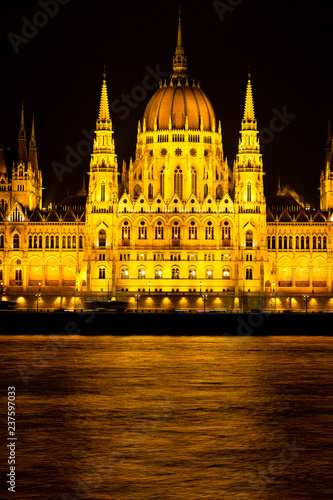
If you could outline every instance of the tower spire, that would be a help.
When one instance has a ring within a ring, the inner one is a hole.
[[[243,125],[245,121],[248,125],[248,123],[255,122],[255,115],[253,97],[251,78],[251,74],[249,66],[248,73],[248,80],[246,94],[245,106],[244,110]]]
[[[185,74],[187,69],[187,57],[186,57],[183,45],[182,35],[181,12],[181,7],[179,4],[179,18],[178,23],[177,44],[175,54],[173,58],[173,67],[174,73],[178,75]]]
[[[35,131],[35,126],[34,115],[33,113],[32,120],[32,125],[31,136],[29,144],[29,162],[31,162],[33,168],[36,173],[37,173],[38,169],[37,148],[36,144]]]
[[[102,87],[101,96],[100,102],[99,115],[97,122],[97,129],[111,130],[112,128],[109,109],[108,96],[106,80],[105,66],[104,66]]]
[[[26,135],[24,119],[24,100],[22,99],[21,117],[19,133],[19,139],[18,150],[17,161],[20,162],[25,163],[27,160],[27,152]]]

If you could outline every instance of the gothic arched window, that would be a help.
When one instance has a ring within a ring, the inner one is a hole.
[[[247,230],[246,233],[246,247],[253,247],[253,232],[251,230]]]
[[[106,245],[106,231],[103,229],[101,229],[98,234],[98,246],[101,247],[105,247]]]
[[[101,201],[104,202],[105,200],[105,181],[102,181],[101,184]]]
[[[247,197],[246,201],[250,202],[252,198],[251,195],[251,183],[249,180],[247,183]]]
[[[174,172],[174,192],[181,200],[182,198],[182,193],[183,175],[180,166],[177,166]]]

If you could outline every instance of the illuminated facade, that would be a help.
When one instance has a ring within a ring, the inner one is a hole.
[[[13,163],[11,179],[0,150],[0,275],[2,294],[7,296],[35,297],[37,287],[43,297],[52,296],[51,306],[60,304],[69,297],[73,300],[87,298],[128,298],[139,292],[150,297],[167,296],[169,301],[178,296],[200,297],[203,292],[219,298],[220,307],[239,309],[247,296],[259,297],[259,307],[270,307],[272,296],[287,299],[303,294],[329,295],[332,291],[332,229],[331,212],[333,205],[332,139],[330,134],[326,155],[326,164],[320,180],[320,208],[316,211],[307,210],[290,196],[278,195],[265,198],[263,177],[264,173],[254,106],[250,73],[248,78],[243,119],[241,123],[238,153],[232,169],[228,166],[223,150],[221,124],[216,119],[213,107],[198,83],[189,79],[179,20],[177,45],[173,63],[173,73],[159,87],[148,103],[142,121],[138,125],[135,161],[123,166],[119,175],[108,100],[105,74],[103,80],[100,105],[90,166],[88,193],[84,190],[47,209],[42,209],[42,175],[38,165],[34,125],[28,150],[22,109],[17,162]]]

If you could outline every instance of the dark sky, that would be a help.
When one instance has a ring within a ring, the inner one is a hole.
[[[36,118],[36,131],[40,166],[43,172],[45,201],[61,198],[67,191],[74,192],[81,187],[83,174],[89,169],[89,154],[82,154],[77,166],[63,176],[63,182],[59,182],[52,167],[53,162],[65,163],[68,147],[79,150],[85,139],[83,132],[94,128],[98,112],[103,66],[106,65],[109,99],[114,111],[112,115],[119,164],[134,155],[138,119],[142,119],[145,106],[154,90],[141,90],[146,80],[152,88],[155,79],[144,79],[151,70],[171,72],[177,32],[178,1],[147,1],[63,0],[56,14],[40,16],[42,1],[13,1],[2,4],[1,29],[1,53],[0,140],[6,148],[15,146],[19,127],[21,99],[25,101],[27,134],[30,134],[32,112]],[[219,14],[212,0],[182,0],[183,35],[189,74],[201,82],[201,86],[213,104],[217,117],[222,123],[224,149],[229,161],[233,160],[237,152],[238,136],[244,104],[248,65],[251,65],[256,114],[259,130],[265,129],[264,161],[266,194],[275,193],[280,172],[282,185],[288,184],[315,207],[318,203],[319,175],[323,166],[328,117],[332,110],[331,22],[333,11],[332,3],[276,0],[220,0]],[[276,132],[268,132],[272,125],[282,124],[272,119],[284,110],[287,123]],[[133,93],[136,97],[126,112],[116,100]],[[9,33],[25,37],[26,44],[18,40],[15,53],[14,42],[7,37]],[[42,25],[27,31],[26,20]],[[228,7],[223,14],[223,3]]]

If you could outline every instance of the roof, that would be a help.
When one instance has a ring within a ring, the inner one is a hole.
[[[169,124],[171,123],[172,129],[184,129],[188,124],[188,129],[193,130],[200,130],[202,124],[204,131],[213,131],[213,122],[216,123],[215,113],[211,103],[205,93],[196,85],[190,86],[187,78],[183,77],[177,77],[170,80],[168,84],[166,83],[157,90],[150,100],[145,110],[143,118],[146,123],[146,131],[155,131],[155,124],[158,130],[169,130]]]

